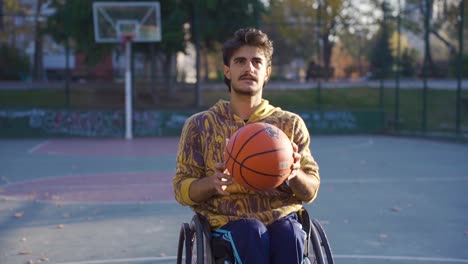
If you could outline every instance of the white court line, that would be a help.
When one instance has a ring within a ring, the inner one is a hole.
[[[450,258],[423,257],[411,256],[391,256],[369,255],[341,255],[337,254],[339,255],[334,255],[334,258],[339,259],[366,259],[377,260],[400,261],[398,260],[405,261],[434,262],[443,263],[468,263],[468,259]],[[55,264],[95,264],[118,263],[132,263],[146,261],[161,261],[176,260],[176,256],[169,256],[167,257],[148,257],[136,258],[114,259],[108,259],[88,261],[71,262],[67,262],[57,263]]]
[[[45,145],[49,143],[49,140],[47,140],[45,141],[40,143],[29,150],[28,153],[31,154],[35,152],[40,148]]]
[[[351,150],[365,148],[375,145],[373,144],[375,143],[373,138],[368,138],[367,141],[361,143],[357,143],[349,145],[345,145],[335,148],[331,147],[333,148],[325,149],[321,150],[321,152],[335,152],[339,151],[340,152],[348,150]]]
[[[133,258],[113,259],[96,260],[90,261],[69,262],[55,263],[58,264],[95,264],[116,263],[130,263],[134,262],[151,261],[175,260],[176,260],[176,256],[170,256],[168,257],[149,257]]]
[[[468,259],[448,258],[425,257],[407,256],[390,256],[368,255],[334,255],[334,258],[347,259],[362,259],[385,260],[390,260],[417,261],[430,262],[447,263],[468,263]]]
[[[411,182],[468,182],[468,177],[420,177],[418,178],[410,179],[406,178],[404,179],[376,178],[365,178],[343,179],[345,178],[337,179],[326,179],[322,180],[322,183],[327,184],[344,184],[367,183],[395,183],[402,182],[406,183]]]

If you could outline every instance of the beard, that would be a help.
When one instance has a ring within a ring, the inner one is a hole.
[[[238,95],[253,96],[259,93],[261,91],[259,90],[245,90],[238,88],[234,86],[231,87],[231,88],[234,92],[234,93]]]
[[[261,88],[255,89],[244,89],[239,87],[235,84],[231,82],[231,89],[235,94],[239,95],[250,96],[254,96],[260,93],[263,87],[265,86],[266,82],[264,82]]]

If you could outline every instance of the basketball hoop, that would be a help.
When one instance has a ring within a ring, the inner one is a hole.
[[[125,33],[120,35],[120,45],[121,49],[124,49],[127,42],[130,42],[137,36],[133,33]]]
[[[133,135],[132,120],[133,120],[132,93],[132,77],[130,64],[131,56],[131,47],[133,42],[157,42],[161,41],[161,24],[160,5],[158,1],[137,2],[135,1],[109,1],[104,2],[93,2],[93,18],[95,38],[96,42],[101,43],[113,43],[120,44],[120,49],[124,51],[125,55],[125,139],[132,139]]]

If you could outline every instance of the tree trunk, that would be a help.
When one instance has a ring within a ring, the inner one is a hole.
[[[173,81],[173,73],[172,69],[173,63],[173,55],[171,54],[165,56],[163,71],[164,71],[164,84],[167,88],[169,93],[168,92],[168,97],[171,99],[176,97],[177,88]]]
[[[0,0],[0,30],[3,30],[4,29],[3,18],[4,17],[3,14],[3,0]]]
[[[431,40],[430,36],[431,32],[430,26],[430,22],[428,22],[424,30],[428,32],[424,32],[429,36],[425,39],[426,50],[425,59],[427,75],[425,76],[433,76],[438,73],[437,72],[434,62],[432,58],[431,47]],[[428,21],[429,21],[433,14],[433,1],[431,0],[425,0],[428,1],[428,2],[426,6],[428,9],[425,15],[428,16]]]
[[[34,55],[33,70],[32,74],[33,80],[43,80],[43,41],[42,37],[40,17],[41,15],[41,7],[43,3],[43,0],[37,0],[36,12],[35,17],[35,28],[34,51]]]
[[[206,82],[208,81],[209,77],[209,68],[208,57],[208,53],[206,48],[203,48],[201,54],[203,57],[203,66],[204,70],[203,81]]]
[[[158,69],[157,65],[156,56],[155,44],[151,42],[150,47],[150,76],[151,84],[150,82],[151,91],[152,103],[156,105],[160,103],[160,98],[158,86],[157,81],[157,77]]]
[[[332,52],[334,44],[335,43],[330,42],[328,38],[328,34],[324,34],[322,38],[323,48],[322,50],[323,54],[323,71],[322,75],[327,82],[333,75],[331,65]]]

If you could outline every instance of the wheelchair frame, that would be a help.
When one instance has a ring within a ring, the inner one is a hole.
[[[200,215],[195,214],[190,223],[182,223],[180,230],[177,254],[177,264],[182,264],[185,258],[185,264],[190,264],[194,263],[201,264],[215,264],[211,244],[211,229],[207,220]],[[305,263],[322,264],[334,264],[333,256],[328,239],[322,226],[317,220],[311,219],[306,209],[304,208],[298,211],[299,220],[303,226],[303,228],[307,235],[304,252],[305,259]],[[313,249],[313,255],[310,254],[310,249]]]

